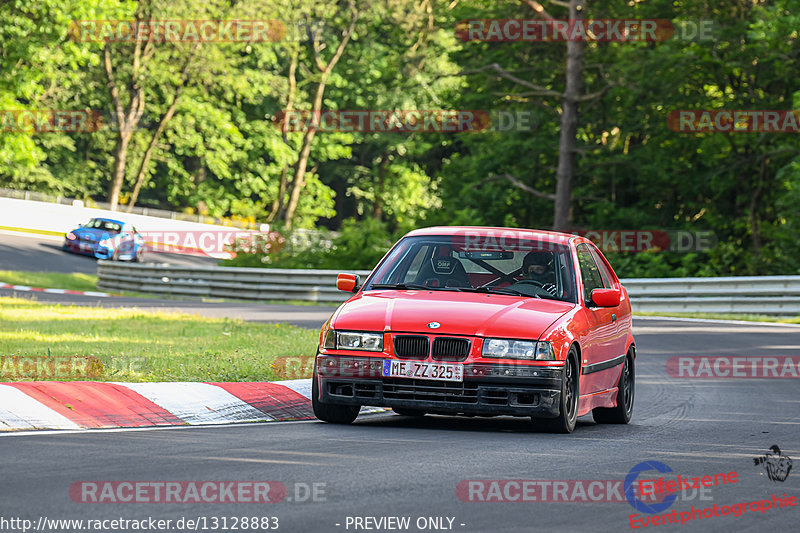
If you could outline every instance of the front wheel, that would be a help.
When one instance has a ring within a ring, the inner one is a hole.
[[[634,370],[634,355],[633,348],[630,349],[626,357],[624,365],[618,384],[618,392],[616,400],[616,406],[612,408],[597,408],[593,409],[592,414],[595,422],[609,424],[627,424],[631,420],[634,398],[635,373]]]
[[[319,399],[319,395],[318,376],[315,372],[312,376],[312,405],[314,414],[318,419],[328,423],[341,424],[351,424],[357,417],[360,410],[360,406],[332,404],[323,402]]]
[[[571,433],[574,429],[576,424],[577,416],[579,392],[579,379],[577,363],[577,353],[574,347],[570,349],[564,367],[564,373],[562,381],[562,388],[560,396],[559,414],[556,418],[548,419],[534,419],[535,428],[552,433]]]

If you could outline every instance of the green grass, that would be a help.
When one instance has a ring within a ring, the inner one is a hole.
[[[74,273],[69,274],[61,273],[20,271],[9,271],[5,270],[0,272],[0,283],[5,283],[15,285],[23,285],[33,287],[51,288],[86,291],[96,291],[97,276],[92,274]]]
[[[767,315],[743,314],[704,313],[688,313],[666,312],[635,312],[633,316],[657,316],[687,318],[709,319],[720,320],[734,320],[758,322],[769,322],[793,324],[800,324],[800,316],[796,317],[786,317]]]
[[[311,357],[315,354],[318,332],[285,324],[262,324],[226,319],[213,319],[184,314],[145,312],[133,309],[119,309],[57,305],[13,298],[0,298],[0,381],[17,381],[34,379],[118,381],[262,381],[291,378],[308,377]]]

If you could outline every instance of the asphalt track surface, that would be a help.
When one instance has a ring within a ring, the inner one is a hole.
[[[638,348],[636,396],[633,421],[627,426],[600,426],[583,416],[572,435],[537,434],[524,419],[502,418],[494,419],[429,416],[418,419],[391,414],[362,416],[352,426],[336,426],[315,421],[172,429],[7,435],[0,437],[0,517],[78,519],[204,518],[211,532],[212,519],[240,517],[279,517],[279,532],[369,531],[348,524],[348,517],[411,516],[410,528],[399,531],[419,531],[415,521],[420,517],[453,517],[453,531],[474,532],[537,531],[614,532],[630,530],[629,515],[642,514],[625,502],[472,502],[460,500],[455,490],[461,480],[621,480],[641,461],[660,461],[682,476],[702,476],[737,471],[737,482],[714,488],[705,495],[686,493],[664,513],[768,499],[774,494],[800,497],[800,465],[783,482],[771,481],[753,460],[777,444],[785,455],[800,461],[800,379],[680,379],[667,376],[665,361],[673,355],[745,356],[764,355],[800,355],[800,328],[774,326],[635,319],[634,325]],[[75,503],[68,494],[70,484],[80,481],[268,480],[282,482],[289,492],[285,501],[271,504],[223,504]],[[788,508],[695,520],[682,525],[651,525],[647,531],[796,531],[800,507]],[[297,501],[311,482],[324,490],[314,501]]]
[[[61,247],[63,239],[47,238],[5,232],[0,234],[0,270],[18,270],[40,272],[97,274],[96,258],[75,254],[63,251]],[[163,263],[186,266],[199,265],[213,265],[217,263],[217,259],[176,254],[154,253],[148,253],[145,257],[145,262]]]

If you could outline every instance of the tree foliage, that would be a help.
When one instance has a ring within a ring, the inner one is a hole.
[[[149,0],[9,0],[0,4],[0,110],[82,109],[102,112],[106,124],[97,132],[41,132],[0,128],[0,187],[47,191],[102,201],[118,199],[123,211],[133,203],[215,215],[235,215],[280,226],[342,229],[343,239],[325,259],[288,251],[266,263],[370,267],[385,242],[411,228],[437,223],[552,228],[558,174],[568,47],[564,42],[463,42],[455,31],[459,20],[537,18],[530,6],[541,3],[554,18],[567,18],[563,3],[510,0],[323,0],[211,0],[204,2]],[[678,133],[667,126],[667,115],[675,110],[800,110],[799,15],[792,0],[614,0],[582,3],[585,19],[668,19],[677,24],[711,20],[712,38],[650,42],[584,42],[575,144],[570,221],[574,229],[673,229],[714,231],[719,242],[711,251],[697,253],[619,254],[611,259],[623,275],[727,275],[800,273],[800,212],[800,148],[797,133]],[[177,42],[139,43],[76,40],[70,32],[71,21],[136,19],[281,20],[287,32],[278,42]],[[283,132],[276,118],[287,110],[314,110],[327,110],[484,110],[494,118],[494,129],[458,133],[341,131]],[[499,116],[526,116],[527,127],[497,128]],[[358,253],[357,240],[369,240],[368,252]]]

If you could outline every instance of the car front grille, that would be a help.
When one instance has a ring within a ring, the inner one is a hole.
[[[383,384],[383,395],[385,399],[408,400],[417,400],[433,402],[475,404],[478,400],[478,388],[477,384],[465,382],[454,382],[408,379],[384,379]]]
[[[429,354],[429,342],[428,337],[416,335],[398,335],[393,338],[395,356],[402,358],[426,359]]]
[[[433,342],[432,358],[436,360],[445,361],[464,361],[469,354],[470,348],[470,340],[461,338],[436,337]]]

